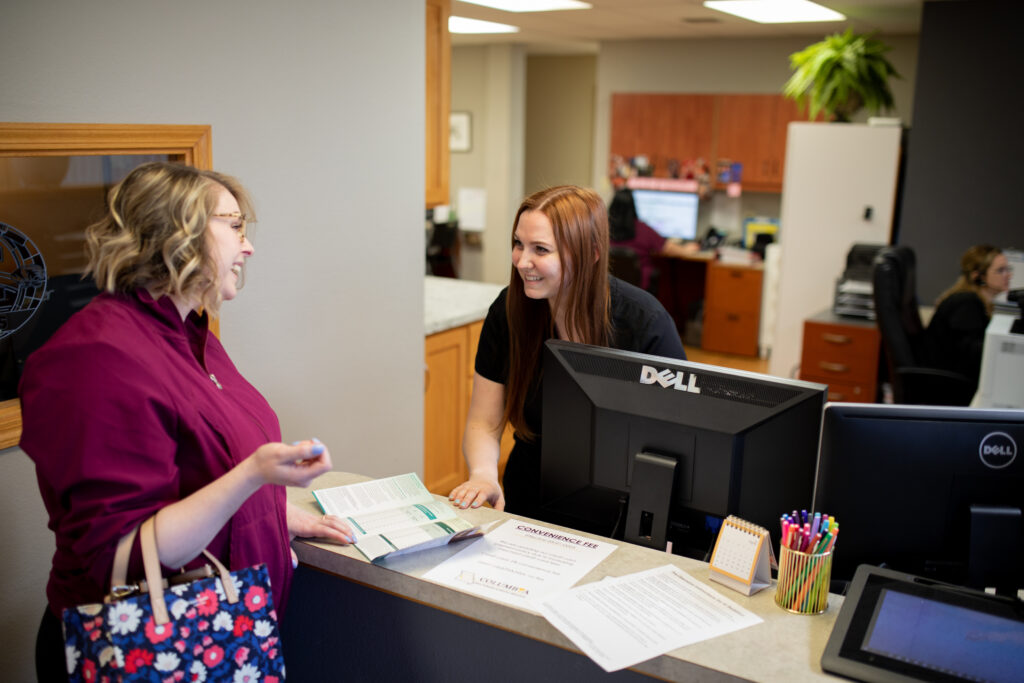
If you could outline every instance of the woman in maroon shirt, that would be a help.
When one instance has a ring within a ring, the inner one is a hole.
[[[48,606],[36,645],[40,680],[53,680],[43,669],[64,660],[58,617],[64,608],[102,600],[107,593],[116,541],[151,515],[156,515],[157,548],[162,566],[172,568],[200,566],[204,547],[233,569],[266,562],[278,612],[286,605],[295,558],[288,544],[292,536],[316,536],[343,543],[351,542],[351,530],[340,518],[315,516],[287,503],[283,486],[304,486],[333,467],[326,447],[314,439],[291,445],[282,444],[277,417],[260,393],[240,375],[207,323],[223,301],[235,298],[245,260],[254,253],[245,231],[251,201],[234,178],[177,164],[151,163],[138,167],[109,193],[107,216],[87,229],[88,269],[102,293],[69,320],[27,362],[20,389],[24,430],[19,444],[32,460],[57,544],[47,590]],[[141,576],[141,555],[136,541],[128,574]]]

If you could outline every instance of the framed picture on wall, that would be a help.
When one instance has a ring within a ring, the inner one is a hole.
[[[471,116],[470,112],[460,111],[450,113],[450,151],[455,152],[469,152],[471,149]]]

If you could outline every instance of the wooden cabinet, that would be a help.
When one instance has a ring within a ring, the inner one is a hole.
[[[450,0],[426,0],[426,57],[425,162],[426,166],[425,197],[427,208],[449,203],[449,125],[451,68],[450,63],[450,37],[447,24],[450,11]]]
[[[476,351],[484,321],[478,321],[469,324],[427,336],[425,342],[424,451],[424,484],[431,492],[446,496],[452,488],[466,479],[468,472],[462,450],[462,442],[472,389]],[[514,443],[511,428],[506,427],[501,440],[499,468],[499,481],[510,453]]]
[[[461,448],[472,378],[467,372],[469,365],[469,326],[462,326],[427,336],[425,342],[426,371],[424,405],[424,483],[431,492],[445,495],[466,477],[466,468]]]
[[[780,192],[782,186],[788,124],[792,121],[805,119],[799,112],[797,103],[778,95],[720,95],[719,99],[718,120],[717,159],[729,159],[743,163],[742,185],[747,190]]]
[[[644,154],[655,167],[656,175],[667,176],[667,163],[671,158],[679,161],[698,158],[711,159],[713,153],[715,102],[715,95],[643,94],[613,94],[612,99],[612,119],[610,153],[628,157]]]
[[[788,123],[806,119],[795,102],[774,94],[699,95],[685,94],[612,94],[612,104],[610,153],[626,157],[646,154],[655,166],[655,175],[665,176],[668,159],[684,160],[702,158],[713,168],[718,159],[727,159],[743,163],[742,185],[746,190],[781,193]]]
[[[805,320],[804,325],[800,375],[801,379],[829,385],[828,401],[876,402],[880,347],[880,334],[875,322],[853,318],[841,318],[827,311]]]
[[[741,264],[730,264],[713,261],[708,263],[705,289],[704,319],[701,346],[705,350],[732,354],[758,356],[758,348],[763,272],[762,268]]]

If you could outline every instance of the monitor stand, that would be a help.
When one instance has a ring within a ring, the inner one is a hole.
[[[673,458],[651,453],[642,452],[633,455],[631,466],[632,473],[624,536],[624,541],[661,550],[666,548],[670,511],[673,499],[673,490],[677,461]]]
[[[1024,549],[1019,546],[1022,535],[1022,512],[1019,508],[972,505],[970,509],[971,519],[968,576],[970,586],[982,590],[994,586],[998,594],[1016,596],[1021,577],[1020,566]]]

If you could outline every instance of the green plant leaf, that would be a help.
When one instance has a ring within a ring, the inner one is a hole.
[[[890,78],[900,78],[899,74],[884,55],[890,48],[872,36],[854,34],[850,27],[843,32],[833,34],[788,56],[793,73],[783,86],[782,92],[786,97],[808,106],[810,119],[815,119],[819,112],[845,120],[863,106],[874,112],[893,106],[893,98],[888,83]]]

